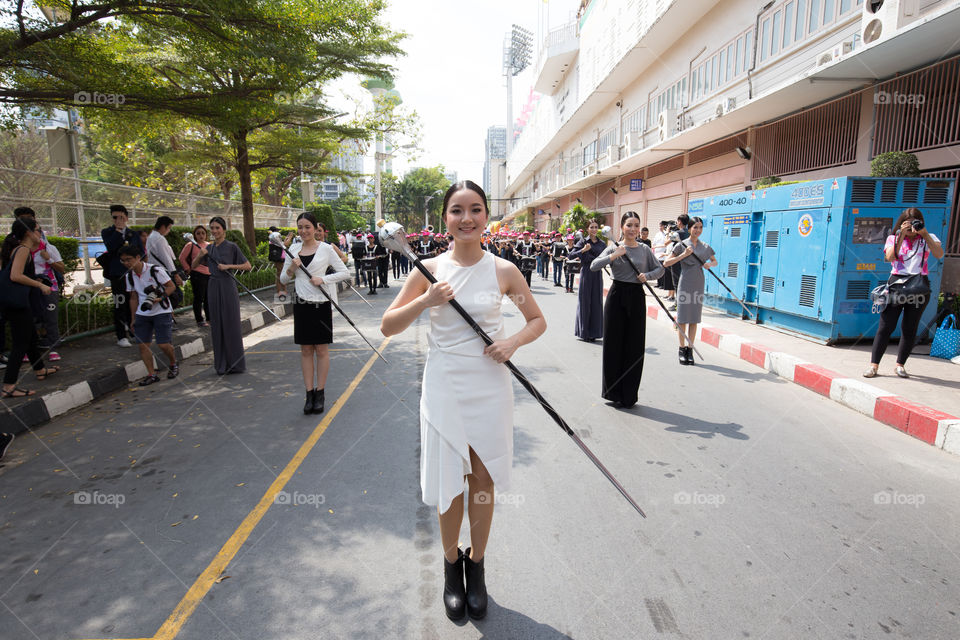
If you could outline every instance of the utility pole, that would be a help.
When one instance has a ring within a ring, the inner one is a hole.
[[[530,64],[532,48],[533,33],[513,23],[511,32],[505,38],[503,53],[503,72],[506,79],[507,95],[506,150],[507,158],[509,158],[513,145],[513,135],[514,129],[512,111],[512,78],[522,72]]]

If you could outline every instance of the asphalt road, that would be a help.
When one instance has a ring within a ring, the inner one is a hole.
[[[534,277],[534,291],[549,320],[548,333],[512,359],[646,510],[644,521],[518,384],[512,485],[501,490],[486,562],[491,605],[485,621],[451,624],[441,608],[442,565],[435,511],[419,502],[418,401],[426,343],[427,317],[383,346],[389,365],[379,361],[346,323],[338,319],[325,415],[303,416],[298,354],[289,319],[248,336],[248,374],[217,378],[209,354],[188,362],[179,380],[124,391],[16,439],[0,469],[0,639],[180,638],[184,639],[443,638],[960,638],[960,460],[706,346],[701,349],[708,361],[689,368],[676,363],[676,340],[661,323],[650,324],[640,404],[629,411],[614,409],[599,398],[601,345],[576,341],[572,334],[576,298]],[[343,305],[375,345],[385,342],[376,327],[397,286],[372,298],[376,312],[349,296]],[[511,328],[523,319],[509,306]]]

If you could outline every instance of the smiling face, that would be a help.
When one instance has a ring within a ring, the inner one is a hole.
[[[703,226],[701,222],[697,222],[691,226],[688,230],[692,239],[698,239],[701,234],[703,230]]]
[[[594,239],[599,231],[599,223],[594,220],[589,223],[587,230],[589,235],[591,239]]]
[[[301,218],[297,223],[297,228],[298,234],[303,241],[312,241],[315,237],[317,227],[309,220],[305,218]]]
[[[213,237],[216,242],[222,241],[225,235],[225,228],[215,221],[212,221],[209,226],[210,226],[210,230]]]
[[[444,222],[449,232],[455,242],[464,242],[479,241],[481,235],[487,224],[488,213],[484,202],[480,195],[471,189],[464,188],[455,192],[448,201],[447,208],[444,212]]]

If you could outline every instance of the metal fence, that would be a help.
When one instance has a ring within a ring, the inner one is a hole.
[[[9,219],[13,209],[20,206],[30,206],[37,214],[38,219],[46,234],[80,238],[100,237],[100,230],[113,224],[108,210],[111,204],[123,204],[129,212],[131,225],[152,225],[158,216],[167,215],[178,225],[206,224],[212,216],[218,215],[226,220],[229,228],[242,229],[242,209],[239,201],[221,199],[86,180],[76,180],[72,175],[26,171],[0,167],[0,217]],[[274,206],[254,203],[254,221],[256,227],[281,226],[292,226],[302,209]]]

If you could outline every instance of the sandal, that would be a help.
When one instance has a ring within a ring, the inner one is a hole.
[[[0,397],[5,398],[17,398],[30,396],[35,395],[35,391],[31,390],[27,390],[17,387],[13,389],[8,391],[3,389],[0,393]]]
[[[145,377],[139,382],[139,386],[143,387],[151,385],[157,382],[161,379],[155,374],[153,375],[149,375]]]
[[[60,370],[60,366],[52,366],[50,367],[46,367],[42,369],[35,372],[36,378],[39,381],[43,381],[48,377],[55,374]],[[44,373],[40,373],[41,370]]]

